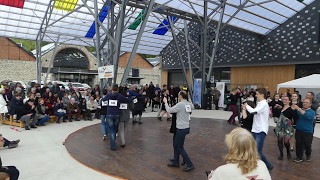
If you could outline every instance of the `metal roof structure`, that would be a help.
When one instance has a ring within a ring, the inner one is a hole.
[[[227,0],[224,15],[223,22],[227,22],[232,16],[232,20],[228,24],[234,26],[264,35],[270,32],[309,4],[315,0],[305,0],[301,3],[295,0]],[[88,8],[94,10],[94,0],[57,0],[55,4],[45,36],[43,40],[49,42],[55,42],[60,34],[60,43],[88,46],[94,46],[92,38],[85,37],[89,30],[95,19]],[[162,49],[172,40],[172,36],[169,32],[164,35],[152,34],[166,17],[165,11],[172,16],[177,17],[175,24],[176,28],[183,28],[183,19],[192,20],[196,21],[203,16],[204,7],[202,0],[155,0],[154,8],[148,20],[137,51],[138,53],[158,55]],[[12,0],[6,4],[6,1],[0,0],[0,36],[23,39],[36,40],[37,35],[49,5],[49,0]],[[134,30],[128,28],[149,2],[148,0],[130,0],[127,5],[126,10],[125,25],[122,37],[121,51],[131,51],[141,25]],[[208,14],[212,14],[208,19],[218,21],[220,12],[216,10],[220,5],[220,0],[210,0],[208,4]],[[98,0],[98,10],[100,11],[106,3],[106,1]],[[121,1],[113,0],[116,4],[115,9],[115,17],[119,11],[120,6],[117,4]],[[233,17],[233,15],[240,8],[242,9]],[[107,22],[102,22],[106,26]],[[104,31],[101,27],[99,31]]]
[[[209,82],[213,67],[219,42],[220,31],[228,24],[261,35],[265,35],[275,29],[315,0],[189,0],[9,0],[0,0],[0,36],[25,39],[36,40],[37,76],[40,83],[41,79],[42,67],[41,55],[42,41],[54,42],[55,46],[50,63],[51,65],[59,43],[96,47],[99,66],[114,65],[114,74],[113,83],[117,82],[117,75],[120,51],[131,52],[128,63],[121,81],[121,86],[125,83],[129,74],[135,53],[159,55],[162,49],[167,46],[169,42],[173,41],[181,64],[184,76],[187,82],[191,98],[193,89],[192,82],[189,83],[183,57],[181,51],[181,46],[187,46],[189,68],[191,77],[193,77],[189,41],[200,51],[202,61],[201,67],[197,67],[202,73],[202,90],[205,90],[205,82]],[[188,34],[188,22],[197,22],[202,31],[200,43],[194,42]],[[207,51],[209,42],[213,43],[211,56]],[[185,38],[186,45],[179,44],[178,38]],[[51,67],[49,65],[45,80],[47,79]],[[183,37],[178,37],[176,33],[182,32]],[[210,58],[210,65],[206,63],[206,58]],[[103,78],[100,82],[101,87],[105,83]],[[209,30],[214,30],[214,34],[208,34]],[[216,26],[211,26],[212,22],[215,22]],[[210,71],[205,72],[208,66]],[[108,51],[105,56],[104,50]]]

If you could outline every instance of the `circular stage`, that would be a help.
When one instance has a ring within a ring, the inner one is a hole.
[[[102,141],[101,125],[97,124],[78,130],[67,137],[65,144],[67,150],[73,158],[88,167],[100,172],[120,179],[141,180],[174,180],[187,179],[198,180],[207,178],[205,172],[216,168],[224,164],[223,157],[227,152],[227,148],[224,142],[225,134],[230,132],[235,126],[229,125],[223,120],[218,120],[199,118],[192,118],[190,135],[186,135],[185,148],[196,169],[188,173],[182,171],[183,165],[178,168],[168,168],[169,159],[173,157],[173,148],[172,144],[173,134],[169,133],[171,122],[163,121],[159,121],[154,118],[143,118],[144,123],[142,125],[129,123],[126,140],[126,148],[120,148],[120,137],[117,138],[117,151],[110,151],[109,139]],[[319,179],[320,173],[318,169],[320,166],[320,153],[319,138],[314,138],[313,143],[312,162],[295,163],[291,160],[285,159],[281,161],[277,160],[279,153],[276,137],[273,131],[273,127],[271,127],[264,146],[264,152],[268,159],[274,166],[271,175],[273,180],[312,179]],[[294,152],[292,152],[292,160],[296,157]]]

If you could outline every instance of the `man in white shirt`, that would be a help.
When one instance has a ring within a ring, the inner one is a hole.
[[[269,106],[265,98],[267,97],[267,90],[264,88],[259,88],[256,93],[257,101],[257,105],[254,109],[251,107],[246,103],[243,106],[247,109],[249,113],[254,114],[252,129],[251,131],[254,138],[256,140],[258,152],[261,158],[261,159],[266,165],[269,170],[273,169],[273,167],[271,163],[270,163],[262,152],[263,148],[264,141],[267,135],[268,131],[268,123],[269,111]]]

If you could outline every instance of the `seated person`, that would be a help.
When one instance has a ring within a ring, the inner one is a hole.
[[[67,107],[67,104],[70,102],[69,95],[68,93],[64,93],[64,97],[62,99],[64,106],[65,107]]]
[[[48,109],[43,98],[41,98],[38,100],[38,104],[36,108],[37,117],[38,121],[37,125],[40,126],[45,126],[45,124],[50,118],[50,116],[46,114],[46,110]]]
[[[0,88],[0,111],[1,115],[3,112],[3,114],[8,113],[7,100],[6,102],[7,97],[5,93],[5,89],[4,88]]]
[[[97,109],[98,103],[95,101],[93,96],[92,95],[89,99],[89,101],[87,103],[87,111],[89,119],[90,120],[92,120],[92,114],[90,113],[95,113]]]
[[[219,167],[215,170],[208,176],[208,180],[225,180],[229,179],[235,180],[250,179],[253,177],[257,178],[255,179],[271,180],[269,172],[264,162],[260,160],[257,150],[256,142],[250,132],[243,128],[234,128],[230,133],[226,135],[225,141],[230,152],[226,155],[225,160],[227,164]]]
[[[66,122],[66,107],[64,105],[62,100],[59,99],[61,98],[57,98],[57,100],[54,104],[54,115],[58,117],[57,121],[55,122],[59,124],[60,123],[60,119],[63,118],[63,122]]]
[[[8,139],[4,138],[3,137],[4,142],[3,147],[7,147],[8,145],[8,149],[14,148],[17,147],[20,141],[19,139],[14,141],[9,141]],[[0,136],[2,136],[1,133]]]
[[[75,103],[78,104],[80,103],[80,101],[76,93],[77,92],[73,92],[70,99],[73,98],[75,99]]]
[[[69,103],[67,105],[67,111],[69,122],[72,122],[71,118],[72,114],[76,114],[76,119],[74,120],[79,121],[80,121],[79,118],[81,112],[79,107],[77,103],[76,102],[75,98],[71,98]]]
[[[17,120],[23,121],[24,122],[24,126],[26,130],[30,130],[29,126],[30,122],[31,119],[33,119],[32,124],[30,126],[32,128],[38,128],[35,125],[37,121],[36,113],[35,109],[37,108],[34,105],[34,100],[30,99],[23,105],[23,108],[19,111],[17,111]]]
[[[83,98],[81,101],[81,103],[79,105],[80,110],[82,115],[83,115],[85,121],[86,119],[87,121],[88,115],[87,110],[87,106],[86,99]]]
[[[39,99],[41,98],[41,94],[40,93],[36,93],[35,98],[34,105],[37,107]]]
[[[44,102],[47,108],[47,112],[49,115],[53,115],[53,111],[55,110],[53,110],[55,99],[55,98],[52,93],[53,92],[48,92],[48,96],[44,97]]]
[[[9,114],[12,115],[16,114],[17,112],[22,110],[23,108],[23,101],[21,95],[22,94],[14,94],[16,95],[12,98],[9,109]]]
[[[0,157],[0,172],[2,172],[6,173],[10,176],[10,180],[17,180],[19,177],[19,170],[15,168],[17,167],[13,166],[2,166],[2,162]],[[1,148],[4,144],[4,140],[2,136],[0,136],[0,146]]]

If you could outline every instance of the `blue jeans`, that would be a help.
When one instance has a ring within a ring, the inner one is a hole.
[[[184,145],[185,137],[190,132],[190,128],[185,128],[187,129],[177,129],[176,132],[175,138],[173,143],[174,147],[174,164],[180,165],[179,164],[179,155],[181,155],[182,156],[184,161],[187,165],[187,167],[192,167],[193,165],[193,164],[190,159],[188,155],[184,149]]]
[[[50,118],[50,116],[46,115],[48,116],[46,116],[42,118],[38,121],[38,124],[43,124],[49,120]]]
[[[116,134],[118,130],[119,121],[120,117],[120,115],[107,115],[107,120],[109,132],[109,137],[110,141],[111,149],[116,149],[116,144],[115,142],[116,138]]]
[[[108,133],[108,123],[106,115],[101,115],[101,121],[102,131],[103,135],[107,135]]]
[[[66,117],[66,113],[60,112],[56,112],[55,115],[56,116],[58,117],[57,121],[59,121],[62,116],[64,121]]]
[[[273,167],[271,163],[269,162],[265,156],[262,151],[263,149],[264,141],[267,135],[263,132],[257,133],[252,132],[252,134],[253,136],[256,141],[257,145],[257,149],[262,161],[265,163],[268,169]]]

